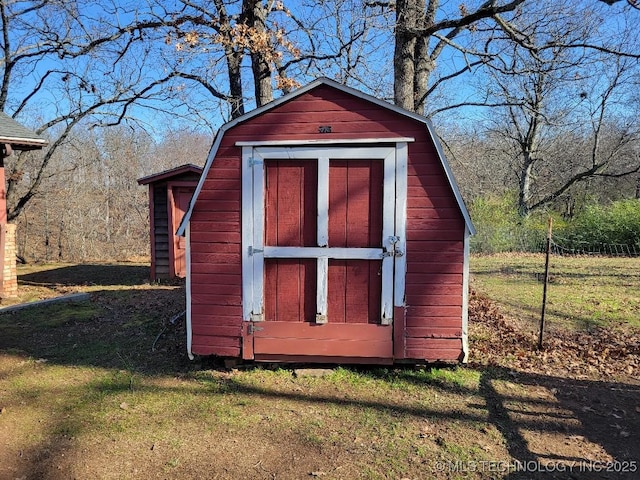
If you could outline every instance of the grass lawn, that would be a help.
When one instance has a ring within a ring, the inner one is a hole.
[[[551,256],[550,265],[550,281],[547,293],[546,321],[550,328],[566,327],[580,329],[587,329],[597,326],[608,326],[627,325],[640,328],[640,258],[619,257],[615,258],[582,256],[576,257]],[[508,313],[536,327],[540,319],[542,302],[545,259],[543,254],[501,254],[488,256],[474,256],[471,261],[472,287],[495,301]]]
[[[464,366],[369,368],[338,367],[318,372],[281,366],[243,366],[229,370],[206,358],[190,362],[186,357],[183,324],[168,321],[185,308],[183,286],[146,283],[147,266],[127,265],[63,265],[21,269],[19,276],[22,297],[32,299],[77,291],[90,291],[91,301],[50,305],[0,314],[0,479],[290,479],[313,478],[331,479],[568,478],[602,478],[601,465],[617,468],[617,478],[636,478],[640,454],[636,448],[640,439],[640,387],[633,379],[583,378],[510,368],[507,364],[479,364]],[[516,273],[505,274],[486,258],[473,258],[474,289],[491,288],[493,275],[509,281],[512,275],[523,278],[535,272],[534,260],[526,257]]]

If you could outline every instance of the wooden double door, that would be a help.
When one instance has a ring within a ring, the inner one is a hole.
[[[393,322],[395,277],[405,273],[397,268],[396,260],[403,257],[403,244],[397,230],[397,150],[395,146],[370,147],[258,147],[245,149],[245,160],[251,173],[245,177],[250,185],[251,197],[243,200],[248,205],[251,236],[245,234],[247,253],[245,274],[251,276],[250,292],[244,292],[252,307],[245,309],[246,330],[245,357],[260,359],[293,359],[308,360],[330,358],[391,360],[393,356]]]

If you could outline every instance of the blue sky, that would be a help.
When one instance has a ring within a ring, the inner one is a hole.
[[[97,56],[84,58],[74,62],[70,75],[52,75],[47,87],[32,99],[21,120],[33,126],[65,110],[75,101],[111,95],[124,82],[140,85],[162,76],[176,64],[182,69],[203,75],[223,93],[227,92],[226,68],[219,48],[207,49],[204,43],[188,52],[175,50],[175,39],[166,40],[160,32],[148,32],[144,42],[133,42],[124,59],[114,68],[115,52],[106,48]],[[351,50],[352,57],[361,59],[359,65],[351,70],[351,76],[345,76],[346,59],[338,63],[318,62],[303,69],[292,69],[289,74],[303,84],[321,75],[346,81],[349,85],[385,99],[392,97],[393,35],[392,29],[393,13],[370,20],[372,28]],[[228,108],[214,100],[201,85],[184,80],[173,83],[169,98],[143,102],[128,111],[128,115],[136,118],[155,135],[161,135],[163,130],[181,128],[214,129],[229,118]],[[313,45],[324,51],[336,51],[340,36],[348,35],[349,25],[360,26],[361,1],[357,0],[344,0],[340,13],[317,18],[314,25]],[[435,107],[483,99],[476,87],[488,84],[488,78],[477,69],[469,74],[447,81],[437,96],[431,98],[431,105]],[[76,3],[84,19],[92,18],[97,29],[100,17],[113,23],[127,24],[132,20],[134,8],[140,3],[132,0],[113,0],[120,8],[117,14],[108,6],[110,2],[81,1]],[[7,111],[11,113],[47,70],[61,68],[60,61],[54,56],[22,71],[16,79]],[[437,75],[447,75],[465,65],[466,58],[456,49],[447,48],[437,60]],[[296,24],[283,13],[274,18],[293,43],[307,53],[312,45],[305,36],[295,29]],[[451,119],[472,124],[483,120],[485,109],[468,108],[435,117],[437,122],[445,123]],[[300,0],[285,2],[295,16],[305,17],[322,13],[315,1]],[[623,15],[608,16],[605,32],[615,35],[629,18]],[[594,0],[583,0],[607,15],[621,11],[621,5],[610,7]],[[457,14],[459,1],[441,1],[441,16]],[[475,34],[464,32],[455,41],[472,48]],[[245,57],[244,82],[249,93],[252,81],[248,61]],[[53,14],[50,18],[31,18],[32,22],[50,21],[53,26],[60,24]],[[170,2],[163,2],[167,10],[174,9]],[[152,12],[162,18],[165,14],[157,9]],[[556,2],[539,2],[534,5],[549,5]],[[254,105],[249,97],[247,110]],[[640,16],[640,12],[630,11],[630,15]],[[468,8],[479,2],[469,2]]]

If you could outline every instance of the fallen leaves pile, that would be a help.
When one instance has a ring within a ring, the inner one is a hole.
[[[575,331],[567,329],[554,329],[544,332],[542,350],[537,350],[538,334],[518,323],[516,319],[506,317],[491,300],[472,291],[469,306],[470,351],[471,363],[499,366],[534,373],[560,375],[578,379],[586,378],[595,379],[611,379],[615,378],[638,379],[640,372],[640,330],[628,327],[604,328],[600,327],[585,331]]]

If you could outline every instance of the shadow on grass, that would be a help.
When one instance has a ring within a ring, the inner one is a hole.
[[[490,422],[496,426],[506,440],[509,452],[513,460],[519,463],[520,470],[513,471],[506,479],[566,478],[595,479],[609,478],[635,479],[640,466],[640,454],[637,435],[640,430],[640,418],[632,412],[640,397],[640,386],[609,382],[570,379],[526,373],[518,373],[487,369],[482,373],[480,381],[480,393],[485,398]],[[525,395],[509,393],[496,386],[496,381],[508,374],[509,382],[516,385],[516,391],[521,389],[528,390],[541,387],[551,394],[549,398],[551,408],[541,409]],[[564,439],[565,448],[560,451],[549,451],[542,445],[531,442],[537,432],[544,432]],[[613,460],[596,456],[583,454],[582,446],[586,441],[599,445]]]
[[[184,281],[178,280],[172,284],[148,284],[150,266],[124,263],[114,264],[61,265],[50,269],[20,273],[17,278],[20,285],[49,287],[54,290],[59,286],[74,287],[93,286],[90,301],[69,303],[54,303],[13,312],[0,313],[0,349],[21,352],[26,355],[66,365],[81,365],[132,369],[141,373],[171,371],[184,367],[186,355],[184,325],[180,322],[169,326],[168,321],[185,310]],[[172,355],[163,355],[168,349],[172,350]]]
[[[149,280],[150,267],[144,265],[110,264],[89,264],[85,265],[75,265],[63,266],[47,270],[22,274],[17,277],[20,284],[40,286],[66,285],[71,286],[94,285],[108,286],[119,285],[139,285]]]
[[[515,371],[499,367],[476,367],[472,370],[479,373],[478,390],[444,380],[441,375],[419,374],[409,368],[391,372],[372,368],[367,374],[377,378],[393,381],[401,380],[418,386],[422,385],[475,398],[484,402],[468,406],[486,410],[487,423],[494,425],[501,434],[511,457],[510,465],[511,471],[504,478],[515,479],[584,478],[593,480],[607,478],[636,479],[640,470],[639,434],[640,430],[640,385],[590,380],[581,380]],[[602,446],[602,452],[611,456],[614,460],[607,462],[601,456],[585,455],[582,446],[587,442]],[[566,447],[561,451],[550,451],[540,440],[541,435],[555,440],[560,437]],[[486,464],[486,469],[494,467],[499,470],[508,466]],[[453,416],[450,419],[461,418],[465,421],[473,421],[471,417]],[[461,470],[470,465],[458,464]]]
[[[479,458],[459,462],[459,458],[451,457],[448,463],[449,475],[456,478],[461,474],[481,474],[480,478],[497,478],[493,473],[501,473],[502,478],[517,480],[560,478],[600,480],[604,478],[635,479],[640,468],[640,452],[637,447],[640,418],[632,412],[640,398],[640,385],[634,385],[586,380],[574,380],[545,375],[518,373],[503,368],[489,367],[480,369],[478,389],[440,381],[426,381],[411,368],[397,369],[393,372],[373,367],[364,371],[368,376],[377,377],[376,372],[383,371],[379,378],[392,383],[409,382],[417,386],[435,388],[468,397],[468,409],[443,411],[424,406],[402,405],[392,402],[337,398],[331,395],[310,395],[293,392],[275,391],[266,387],[237,383],[232,376],[229,380],[233,385],[230,391],[247,396],[258,396],[260,400],[285,399],[297,402],[301,407],[325,404],[340,407],[357,407],[437,422],[458,422],[493,425],[502,436],[510,456],[510,460]],[[583,446],[588,442],[601,447],[600,451],[587,453]],[[531,390],[539,390],[543,395],[531,394]],[[554,441],[550,446],[545,443],[545,438]],[[356,371],[362,372],[364,367],[355,367]]]

